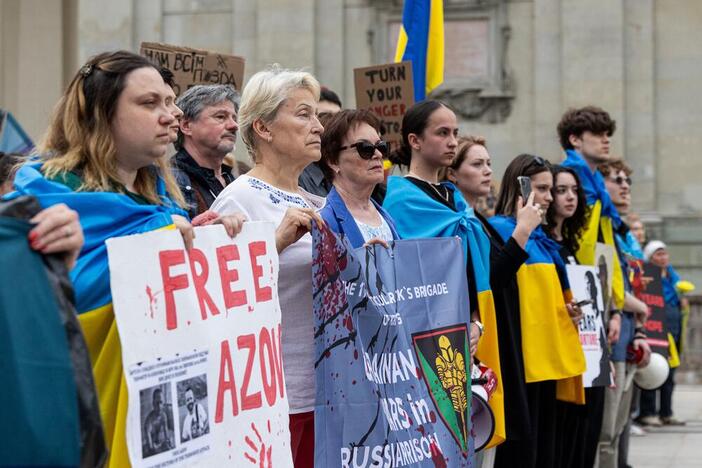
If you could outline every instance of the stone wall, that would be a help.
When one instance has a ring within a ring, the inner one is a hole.
[[[702,145],[700,98],[696,87],[702,80],[702,2],[695,0],[509,0],[446,0],[448,74],[453,74],[437,92],[459,108],[462,132],[486,135],[498,177],[510,159],[522,151],[537,153],[555,161],[562,157],[554,127],[566,107],[593,103],[607,108],[619,124],[613,140],[613,153],[625,156],[635,169],[634,209],[653,215],[700,214],[702,160],[695,153]],[[206,48],[247,57],[247,76],[273,62],[314,72],[324,84],[338,91],[347,105],[354,105],[352,68],[386,61],[393,55],[395,34],[401,15],[401,0],[138,0],[116,2],[104,0],[0,0],[0,65],[0,105],[13,111],[35,139],[43,132],[50,111],[69,77],[83,60],[96,52],[119,48],[137,50],[141,41],[160,41]]]

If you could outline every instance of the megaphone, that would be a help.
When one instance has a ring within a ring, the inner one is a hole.
[[[657,353],[651,353],[649,364],[647,366],[638,368],[634,376],[634,380],[637,386],[645,390],[655,390],[661,387],[665,382],[670,371],[669,365],[666,358]]]
[[[494,415],[488,403],[490,395],[493,393],[497,385],[497,378],[492,370],[481,364],[475,364],[472,369],[471,402],[471,431],[474,438],[475,450],[477,452],[485,448],[494,435],[495,427],[495,420]]]

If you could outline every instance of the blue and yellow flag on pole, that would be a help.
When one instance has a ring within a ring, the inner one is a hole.
[[[415,102],[419,102],[425,99],[426,95],[442,83],[444,76],[444,33],[443,0],[406,0],[404,4],[402,22],[395,55],[395,62],[411,61],[414,84]]]

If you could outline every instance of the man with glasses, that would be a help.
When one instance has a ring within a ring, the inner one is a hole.
[[[633,374],[636,370],[635,364],[626,362],[627,347],[631,346],[635,349],[643,349],[643,357],[640,365],[646,365],[650,358],[650,348],[646,341],[644,326],[647,314],[647,306],[632,294],[632,287],[628,280],[629,263],[643,260],[641,249],[624,220],[629,213],[631,203],[632,169],[621,159],[613,159],[597,167],[604,179],[607,191],[622,220],[614,234],[622,264],[627,272],[625,276],[625,300],[621,318],[620,339],[612,345],[611,359],[615,367],[617,388],[608,392],[619,397],[619,404],[615,413],[605,415],[603,424],[600,451],[600,455],[604,458],[613,453],[617,455],[619,466],[627,466],[629,428],[631,421],[630,409],[634,393]]]
[[[224,157],[234,150],[238,128],[237,119],[239,96],[235,89],[227,85],[197,85],[190,88],[178,97],[175,104],[183,111],[177,141],[175,145],[178,150],[173,159],[176,179],[189,206],[188,211],[191,219],[209,209],[217,196],[234,178],[231,167],[223,163]]]

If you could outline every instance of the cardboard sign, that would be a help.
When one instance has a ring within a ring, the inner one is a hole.
[[[194,85],[201,84],[216,84],[231,85],[241,93],[243,82],[245,60],[241,57],[216,53],[204,50],[150,42],[142,42],[140,48],[140,54],[144,56],[157,66],[168,68],[174,75],[175,85],[174,90],[177,96]]]
[[[356,101],[357,109],[369,109],[380,119],[385,131],[383,138],[391,144],[391,150],[397,149],[401,142],[401,126],[403,117],[407,109],[414,104],[414,93],[411,62],[408,61],[354,69],[354,74]]]
[[[282,368],[281,319],[277,287],[279,265],[273,223],[248,222],[232,242],[222,226],[197,227],[193,249],[186,251],[179,231],[159,231],[107,240],[114,311],[122,347],[122,360],[129,398],[126,437],[131,466],[138,467],[181,466],[241,466],[292,467],[287,396]]]

